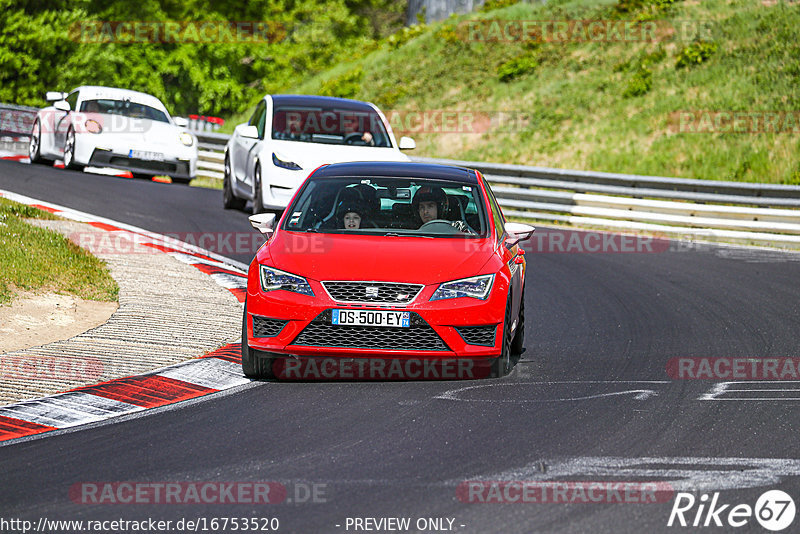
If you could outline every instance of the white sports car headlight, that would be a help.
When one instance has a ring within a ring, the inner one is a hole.
[[[186,146],[192,146],[194,143],[194,139],[192,135],[186,132],[182,132],[179,136],[179,139],[182,144]]]
[[[273,152],[272,157],[273,163],[275,166],[291,170],[302,170],[301,166],[294,162],[288,161],[281,159]]]
[[[461,297],[467,297],[485,300],[487,299],[493,284],[494,274],[488,274],[442,283],[436,290],[430,299],[430,301],[456,298]]]
[[[313,290],[308,282],[305,278],[267,266],[261,264],[260,269],[261,289],[266,292],[281,289],[311,296],[314,296]]]

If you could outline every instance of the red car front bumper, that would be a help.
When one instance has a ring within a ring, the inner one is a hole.
[[[439,285],[426,285],[411,303],[405,306],[345,304],[332,300],[319,281],[309,280],[314,296],[279,290],[264,292],[261,288],[257,263],[253,262],[248,273],[247,304],[247,342],[250,348],[279,355],[318,357],[363,358],[367,357],[441,359],[464,358],[486,359],[500,356],[503,319],[507,301],[508,281],[497,275],[487,301],[467,297],[433,301],[428,300]],[[411,312],[411,328],[383,327],[345,327],[331,324],[330,313],[334,309],[402,310]],[[254,335],[254,315],[259,327],[267,324],[270,328],[258,328],[259,336]]]

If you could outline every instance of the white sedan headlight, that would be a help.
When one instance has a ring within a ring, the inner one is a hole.
[[[281,289],[311,296],[314,296],[313,290],[308,282],[305,278],[267,266],[261,264],[260,269],[260,274],[262,290],[266,292]]]
[[[486,300],[493,284],[494,274],[488,274],[442,283],[436,290],[430,299],[431,301],[463,297],[467,297]]]
[[[194,137],[190,134],[186,132],[182,132],[179,136],[179,139],[182,144],[186,146],[192,146],[194,143]]]
[[[273,151],[272,158],[273,164],[278,167],[290,170],[302,170],[302,167],[298,164],[294,162],[285,160],[278,157]]]

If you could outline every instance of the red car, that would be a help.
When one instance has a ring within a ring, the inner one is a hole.
[[[299,189],[273,231],[274,214],[252,215],[251,224],[270,236],[259,250],[249,268],[242,337],[242,366],[245,376],[256,378],[282,377],[359,378],[376,369],[373,360],[394,361],[396,374],[381,366],[386,378],[456,378],[445,373],[447,362],[456,361],[455,372],[483,365],[493,377],[510,373],[515,356],[523,352],[525,257],[517,242],[531,237],[534,227],[506,221],[486,179],[476,170],[440,165],[413,163],[368,162],[325,165],[313,172]],[[291,375],[300,369],[313,370],[319,374]]]

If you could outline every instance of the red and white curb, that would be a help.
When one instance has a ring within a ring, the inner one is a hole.
[[[121,178],[133,178],[133,174],[129,171],[109,168],[87,167],[84,171],[93,174],[98,174],[118,177]],[[25,164],[30,164],[30,157],[26,154],[20,154],[8,151],[0,150],[0,160],[5,160],[14,161]],[[56,168],[63,169],[64,167],[63,161],[56,161],[52,166]],[[152,181],[161,182],[166,182],[166,180],[162,178],[157,179],[153,176]]]
[[[251,382],[242,375],[239,342],[224,346],[200,358],[183,362],[145,374],[116,379],[98,384],[82,387],[59,394],[0,407],[0,442],[21,438],[56,430],[74,427],[180,402],[225,390]],[[108,232],[121,232],[135,235],[137,243],[152,247],[196,268],[209,276],[219,285],[227,289],[242,303],[245,299],[247,266],[211,252],[147,230],[0,189],[0,197],[44,210],[67,219],[85,223]]]
[[[97,422],[208,395],[251,382],[242,375],[239,343],[227,345],[200,358],[173,365],[142,375],[121,378],[72,390],[47,397],[20,402],[0,408],[0,442]]]

